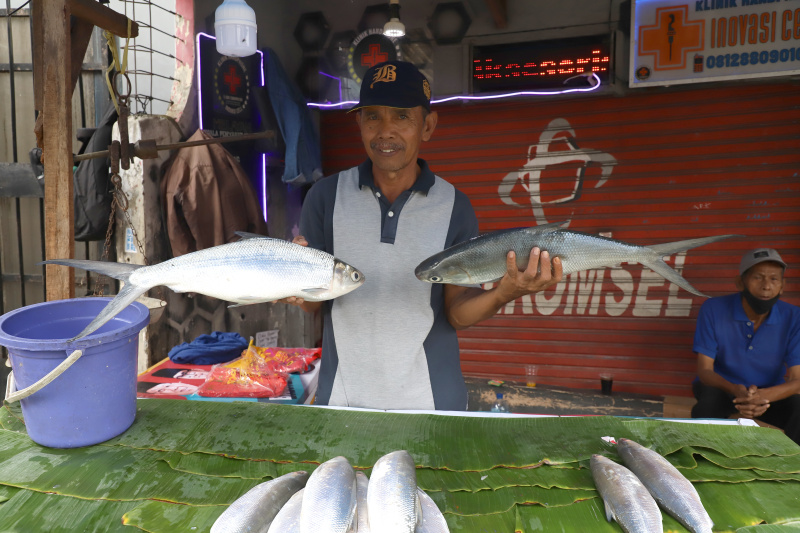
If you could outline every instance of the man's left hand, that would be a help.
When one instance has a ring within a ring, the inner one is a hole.
[[[755,385],[751,385],[748,389],[748,393],[746,397],[738,397],[733,400],[736,408],[744,418],[748,418],[752,419],[760,416],[770,407],[770,401],[763,397],[760,391]]]
[[[507,300],[510,301],[531,293],[542,291],[560,282],[563,276],[563,269],[561,259],[557,257],[551,259],[548,251],[541,251],[537,246],[531,250],[527,268],[523,271],[519,270],[516,263],[516,254],[511,250],[507,255],[507,272],[498,284],[498,289],[502,294],[507,295]]]

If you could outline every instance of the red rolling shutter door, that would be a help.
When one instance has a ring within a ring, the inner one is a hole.
[[[790,266],[784,300],[800,304],[800,176],[800,101],[797,84],[784,82],[731,87],[633,91],[622,97],[609,96],[486,102],[436,106],[440,121],[433,138],[421,151],[433,170],[469,196],[479,217],[481,232],[569,220],[569,229],[609,235],[616,239],[644,245],[722,234],[743,235],[666,258],[698,290],[713,297],[731,292],[741,253],[758,245],[777,248]],[[524,364],[539,364],[539,383],[572,387],[598,388],[598,374],[610,369],[614,376],[614,390],[658,394],[689,395],[696,362],[691,350],[695,321],[702,299],[676,287],[637,263],[572,274],[554,289],[509,304],[495,317],[460,333],[463,372],[467,375],[524,381]],[[357,164],[365,158],[354,116],[339,111],[322,113],[321,130],[324,170],[329,174]]]

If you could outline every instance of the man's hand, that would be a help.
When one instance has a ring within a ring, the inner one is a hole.
[[[297,306],[303,308],[305,301],[303,298],[293,296],[285,298],[275,301],[278,303],[283,303]],[[308,243],[304,236],[298,235],[293,238],[292,242],[295,244],[298,244],[302,246],[308,246]]]
[[[507,255],[507,272],[498,284],[498,291],[507,302],[525,295],[544,290],[560,282],[563,276],[563,267],[560,258],[556,257],[551,260],[548,251],[541,251],[537,246],[531,250],[527,268],[523,271],[519,270],[516,264],[516,254],[511,250]]]
[[[752,419],[760,416],[770,407],[770,401],[763,397],[760,391],[755,385],[751,385],[746,391],[746,395],[742,396],[738,395],[733,401],[736,408],[744,418],[748,418]]]
[[[740,384],[733,384],[734,391],[733,392],[733,396],[737,399],[745,399],[750,396],[750,392],[748,388],[744,385]]]

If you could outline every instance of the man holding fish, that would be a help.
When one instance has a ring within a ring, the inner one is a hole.
[[[800,444],[800,308],[779,300],[785,285],[784,275],[786,264],[776,250],[769,248],[759,248],[747,252],[742,258],[736,282],[739,293],[707,300],[700,309],[694,341],[694,350],[698,357],[698,377],[692,387],[698,402],[691,411],[694,418],[726,418],[737,411],[744,418],[757,418],[782,428],[791,439]]]
[[[461,372],[456,331],[493,316],[503,305],[519,297],[548,288],[562,280],[562,262],[536,247],[531,250],[527,267],[519,269],[514,251],[507,253],[507,272],[492,289],[483,290],[476,284],[465,286],[421,283],[413,273],[421,260],[478,235],[478,221],[467,196],[433,173],[424,160],[418,157],[421,144],[431,138],[439,117],[430,108],[431,90],[427,80],[410,62],[392,61],[371,67],[364,76],[359,103],[353,108],[368,158],[363,164],[322,180],[309,191],[302,210],[301,234],[294,242],[322,250],[358,266],[367,281],[346,298],[314,303],[293,296],[284,300],[311,312],[324,308],[323,361],[316,403],[385,409],[425,409],[466,410],[468,393]]]

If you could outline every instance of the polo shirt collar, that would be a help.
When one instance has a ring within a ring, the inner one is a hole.
[[[426,195],[435,182],[435,176],[424,159],[418,158],[417,163],[421,170],[421,172],[414,184],[408,189],[411,191],[419,191]],[[374,190],[376,187],[372,170],[372,161],[368,159],[358,166],[359,178],[359,189],[368,186]]]
[[[740,321],[747,322],[751,321],[744,311],[742,300],[743,298],[741,292],[736,293],[736,302],[734,310],[734,319]],[[777,302],[776,302],[766,320],[761,324],[777,324],[780,320],[780,310]]]

